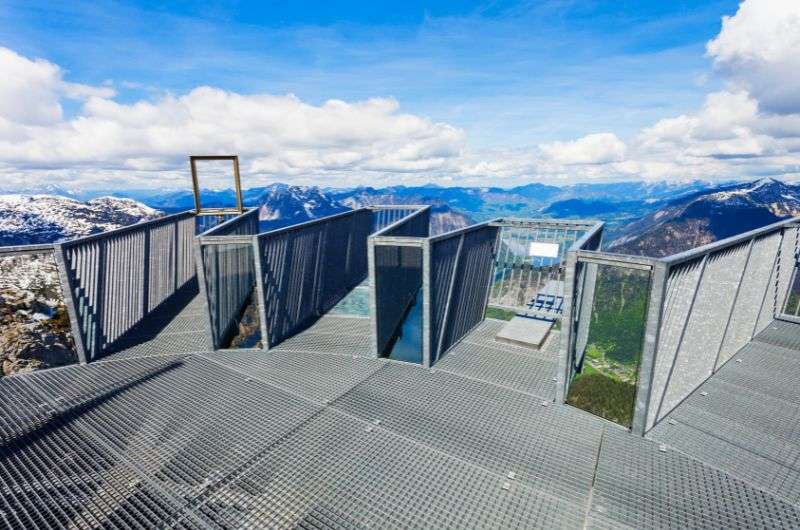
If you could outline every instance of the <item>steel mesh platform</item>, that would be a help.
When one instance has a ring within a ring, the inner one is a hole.
[[[715,467],[795,505],[800,504],[800,389],[797,384],[800,373],[800,350],[794,350],[774,344],[790,345],[792,337],[800,337],[800,324],[774,323],[736,354],[720,371],[702,385],[650,432],[648,436]]]
[[[759,394],[766,378],[789,384],[798,373],[800,362],[788,349],[757,341],[707,382],[708,396],[692,396],[650,435],[663,437],[658,443],[639,438],[582,411],[552,403],[549,351],[535,352],[493,342],[495,322],[482,324],[430,371],[414,365],[363,357],[369,322],[359,318],[327,317],[274,350],[181,353],[197,304],[195,300],[162,327],[163,335],[101,362],[0,379],[0,442],[0,527],[15,528],[239,528],[675,528],[798,527],[797,417],[796,386]],[[713,437],[698,432],[700,427],[716,430]]]

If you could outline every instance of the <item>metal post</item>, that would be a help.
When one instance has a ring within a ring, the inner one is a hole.
[[[437,361],[442,351],[443,343],[448,327],[448,323],[453,293],[454,284],[458,275],[458,271],[465,237],[465,235],[461,234],[453,266],[451,277],[449,282],[445,307],[441,326],[437,340],[436,348],[433,354]]]
[[[261,333],[262,337],[262,349],[269,350],[269,341],[267,324],[266,319],[266,309],[264,285],[264,277],[262,263],[262,255],[259,237],[255,235],[252,240],[254,264],[256,279],[256,294],[258,306]]]
[[[88,360],[74,297],[75,285],[67,265],[68,259],[66,254],[67,250],[62,244],[54,244],[54,250],[53,254],[56,262],[59,278],[62,288],[62,293],[70,321],[70,325],[77,356],[81,364],[86,364]]]
[[[573,318],[575,272],[577,264],[577,252],[570,250],[567,254],[567,261],[564,272],[564,301],[561,319],[560,352],[556,377],[556,390],[555,403],[564,403],[566,399],[570,373],[572,341],[572,329],[574,325]]]
[[[652,384],[656,362],[664,305],[669,268],[665,263],[657,262],[651,272],[650,293],[643,348],[640,360],[639,372],[632,426],[632,434],[643,435],[647,429],[647,418],[651,400]]]
[[[370,313],[370,321],[372,332],[372,353],[375,358],[381,357],[378,349],[378,317],[379,319],[377,304],[377,281],[375,257],[375,242],[373,238],[368,238],[368,271],[370,286],[370,299],[369,303]]]
[[[423,357],[423,366],[427,368],[432,367],[431,350],[432,342],[431,331],[432,309],[432,284],[431,279],[432,269],[432,247],[430,239],[426,238],[423,243],[422,251],[423,263],[422,274],[423,296],[422,323]]]

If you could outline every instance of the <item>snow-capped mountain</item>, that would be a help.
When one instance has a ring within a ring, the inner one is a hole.
[[[328,194],[315,187],[291,186],[280,184],[274,184],[266,188],[257,200],[257,204],[260,205],[260,221],[267,227],[286,226],[292,224],[322,217],[349,210],[350,208],[336,200]]]
[[[0,196],[0,246],[13,245],[47,243],[102,232],[143,221],[160,217],[163,213],[134,200],[111,197],[102,197],[83,202],[67,197],[52,195],[32,195],[8,194]]]
[[[341,202],[351,208],[358,208],[373,205],[385,205],[394,204],[398,205],[409,204],[426,204],[431,206],[430,226],[431,234],[434,235],[443,233],[468,226],[474,222],[469,216],[452,208],[446,203],[440,200],[429,197],[424,198],[413,195],[389,193],[381,193],[377,190],[369,189],[360,189],[348,195],[343,195]]]
[[[616,252],[660,257],[669,255],[719,240],[794,216],[800,216],[800,186],[790,185],[771,178],[766,178],[753,182],[724,186],[700,192],[667,202],[664,206],[640,220],[627,226],[615,240],[610,243],[609,249]]]

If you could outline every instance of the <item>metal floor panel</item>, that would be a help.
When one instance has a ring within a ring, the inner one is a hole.
[[[30,379],[42,392],[47,393],[65,414],[70,410],[81,409],[81,414],[70,418],[71,423],[93,433],[144,471],[175,496],[190,498],[247,463],[265,447],[286,434],[319,410],[317,406],[254,380],[246,381],[244,376],[198,357],[190,356],[186,358],[149,358],[89,365],[81,369],[41,372]]]
[[[721,469],[727,473],[787,501],[800,505],[800,390],[796,382],[800,376],[800,352],[759,340],[745,346],[713,376],[696,390],[649,433],[648,437],[668,445],[692,457]]]
[[[211,344],[207,329],[207,320],[200,295],[195,294],[189,299],[179,299],[174,303],[163,306],[149,316],[123,337],[113,344],[110,351],[102,356],[102,360],[108,360],[185,353],[210,350]]]
[[[138,342],[120,343],[119,350],[105,355],[99,360],[103,361],[167,355],[177,355],[211,350],[210,340],[205,332],[190,332],[188,333],[178,333],[162,335],[152,340]]]
[[[306,332],[315,333],[331,333],[369,337],[371,333],[371,327],[369,318],[361,317],[352,317],[344,316],[326,315],[321,318],[306,330]]]
[[[153,338],[88,366],[73,366],[0,379],[0,442],[0,528],[64,527],[283,528],[675,528],[800,527],[800,480],[798,443],[800,365],[794,351],[761,340],[748,345],[710,380],[649,434],[661,442],[642,439],[585,412],[551,403],[558,337],[554,333],[540,352],[495,342],[494,335],[504,322],[485,321],[429,371],[414,365],[370,358],[369,322],[364,318],[326,317],[273,350],[209,352],[203,333],[190,330],[203,305],[195,298],[173,319],[162,319]],[[660,452],[659,442],[674,447]]]
[[[358,357],[317,353],[272,350],[263,352],[241,351],[216,352],[203,354],[207,358],[253,377],[320,403],[332,401],[382,367],[388,361]]]
[[[600,454],[587,528],[608,528],[609,520],[638,529],[663,528],[697,528],[726,530],[733,528],[797,528],[800,523],[799,509],[719,470],[670,449],[662,452],[658,443],[646,441],[617,430],[608,429],[605,435]]]
[[[165,493],[148,481],[144,475],[118,457],[73,423],[74,418],[82,409],[59,410],[45,402],[22,377],[0,379],[0,394],[4,407],[4,417],[19,421],[9,430],[7,421],[2,424],[2,449],[0,453],[0,527],[25,529],[34,528],[96,528],[101,526],[119,528],[153,528],[179,509],[178,499]]]
[[[555,384],[553,380],[557,373],[557,357],[553,352],[549,356],[543,352],[520,352],[521,348],[508,347],[496,342],[481,344],[468,340],[460,343],[444,355],[433,367],[437,370],[443,370],[468,377],[485,381],[518,391],[538,396],[547,400],[553,400],[555,396]]]
[[[587,498],[594,468],[596,450],[603,422],[565,407],[543,406],[540,399],[439,371],[429,372],[417,367],[393,363],[386,366],[333,403],[335,407],[369,421],[377,420],[390,429],[444,452],[455,455],[502,476],[512,471],[522,481],[574,502],[583,502]]]
[[[308,422],[276,446],[261,460],[244,474],[210,491],[203,503],[193,510],[222,528],[240,527],[299,528],[573,528],[580,526],[583,518],[583,507],[526,487],[521,483],[468,464],[454,457],[401,437],[387,429],[328,410]]]
[[[365,357],[371,357],[372,347],[370,336],[366,335],[333,333],[316,333],[309,331],[305,331],[279,344],[273,350],[280,351],[302,351],[314,353],[328,353],[351,356],[355,355]]]
[[[777,320],[771,323],[757,336],[755,340],[794,350],[800,353],[800,324]]]

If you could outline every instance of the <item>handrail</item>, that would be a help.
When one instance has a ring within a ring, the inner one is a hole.
[[[505,218],[498,218],[490,221],[498,226],[518,227],[522,228],[529,227],[545,227],[549,225],[560,228],[569,227],[577,229],[581,228],[590,229],[602,222],[598,220],[552,219],[554,218],[521,218],[507,217]]]
[[[146,228],[150,228],[162,224],[167,224],[173,221],[196,216],[193,210],[186,211],[168,215],[146,221],[142,221],[129,225],[115,229],[72,239],[61,242],[56,244],[66,248],[71,247],[76,245],[95,241],[118,236],[128,232],[132,232]]]
[[[235,226],[248,220],[250,216],[258,213],[259,208],[250,208],[244,212],[213,227],[197,236],[197,237],[202,239],[214,236],[225,236],[230,234],[224,233],[233,226]]]
[[[336,219],[368,210],[370,209],[365,207],[346,211],[315,219],[313,219],[296,224],[267,231],[256,234],[259,239],[264,237],[280,235],[288,232],[305,229],[316,224],[329,222]]]
[[[671,267],[679,264],[725,248],[733,246],[749,240],[778,230],[787,226],[791,226],[800,221],[800,217],[796,217],[787,219],[721,240],[663,258],[660,259]]]
[[[395,230],[396,228],[412,221],[416,218],[423,215],[429,215],[431,208],[429,205],[418,206],[404,205],[400,205],[395,208],[389,208],[383,207],[378,209],[385,210],[390,210],[394,209],[399,210],[417,210],[412,213],[407,215],[388,225],[370,236],[371,239],[382,237],[393,237],[391,236],[384,236],[385,233]],[[416,237],[414,236],[397,236],[400,237]],[[421,238],[425,236],[418,236]]]
[[[26,255],[41,254],[49,252],[53,252],[55,248],[53,243],[48,243],[46,244],[13,245],[7,246],[0,246],[0,257],[3,257],[15,255]]]

